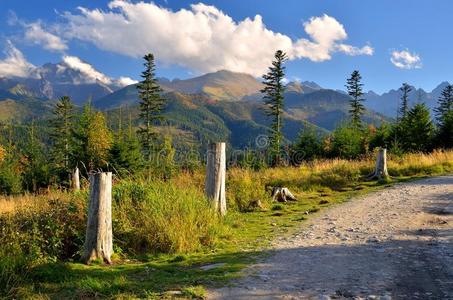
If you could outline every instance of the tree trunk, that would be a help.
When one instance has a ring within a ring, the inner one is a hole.
[[[98,173],[90,176],[90,193],[87,228],[84,249],[84,253],[82,257],[83,262],[88,263],[94,260],[101,259],[105,262],[110,264],[113,251],[112,228],[112,211],[111,207],[112,197],[112,172],[106,173]]]
[[[374,178],[381,179],[386,178],[390,175],[388,175],[387,164],[387,160],[386,156],[387,150],[384,148],[380,148],[378,152],[378,154],[376,162],[375,169],[374,173],[370,174],[367,179],[376,179]]]
[[[226,164],[225,143],[213,143],[209,145],[207,155],[207,166],[205,186],[205,193],[209,200],[211,201],[214,208],[217,211],[223,216],[225,215],[227,210],[226,205],[225,187],[226,169]]]
[[[74,191],[79,191],[80,189],[80,174],[79,169],[77,166],[73,174],[72,181],[72,186]]]

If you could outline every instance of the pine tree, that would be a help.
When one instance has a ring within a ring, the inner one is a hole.
[[[400,89],[401,93],[401,106],[399,109],[399,113],[397,116],[397,122],[399,119],[403,119],[405,118],[409,108],[409,103],[408,105],[409,98],[409,94],[412,90],[412,89],[407,83],[403,83],[402,87]]]
[[[24,158],[20,161],[23,165],[23,179],[24,185],[26,189],[33,192],[37,192],[41,187],[45,187],[49,186],[50,182],[50,178],[49,161],[45,154],[44,145],[40,142],[36,136],[36,128],[33,121],[28,130],[29,137],[25,147],[22,153]]]
[[[73,130],[74,106],[71,102],[70,98],[64,95],[56,104],[53,112],[54,116],[52,123],[52,131],[51,135],[52,143],[52,153],[53,163],[57,170],[61,171],[65,175],[69,175],[70,159],[73,152]],[[62,177],[66,179],[66,176]]]
[[[145,158],[148,163],[151,161],[151,156],[153,149],[153,145],[155,141],[156,134],[153,128],[155,122],[162,119],[161,113],[165,103],[165,101],[160,94],[162,91],[155,76],[155,63],[153,54],[148,54],[144,56],[145,64],[144,62],[145,69],[142,73],[143,80],[137,85],[140,101],[140,116],[142,123],[138,131],[141,141]]]
[[[444,114],[441,125],[438,130],[437,139],[437,144],[442,147],[447,148],[453,148],[453,110],[450,110],[450,111]]]
[[[121,129],[116,136],[110,152],[111,162],[115,170],[120,174],[133,174],[142,170],[143,164],[143,158],[140,147],[140,143],[136,136],[132,130],[132,126],[133,125],[129,124],[129,129],[126,135]]]
[[[432,143],[434,131],[434,126],[432,122],[429,110],[425,104],[416,104],[413,108],[408,111],[405,119],[401,123],[401,130],[403,134],[401,136],[401,142],[404,150],[409,151],[426,151],[430,150]]]
[[[94,115],[94,112],[91,106],[91,102],[89,101],[84,105],[82,113],[78,116],[74,132],[74,161],[72,162],[75,166],[79,166],[80,170],[86,172],[90,171],[88,168],[89,159],[87,151],[88,147],[88,130],[90,126],[91,121]]]
[[[282,118],[284,107],[284,96],[285,86],[283,82],[285,74],[285,69],[284,64],[287,59],[287,55],[283,51],[279,50],[274,55],[275,60],[273,61],[268,73],[263,76],[263,81],[264,87],[261,91],[264,95],[264,99],[266,107],[266,111],[267,115],[272,117],[272,122],[271,126],[272,132],[269,138],[270,144],[270,153],[272,157],[272,165],[279,165],[281,162],[281,146],[283,138],[281,130],[283,126]]]
[[[438,123],[441,127],[442,126],[443,120],[447,114],[451,111],[453,111],[453,85],[448,84],[443,90],[438,100],[438,107],[434,109]]]
[[[348,93],[351,98],[350,103],[350,107],[351,107],[349,111],[351,120],[351,124],[355,127],[359,128],[362,127],[362,123],[361,118],[365,110],[365,106],[361,103],[366,99],[363,99],[363,85],[361,82],[362,78],[358,70],[354,70],[351,76],[347,81],[346,87]]]

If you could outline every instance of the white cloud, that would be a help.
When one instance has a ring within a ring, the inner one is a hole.
[[[337,46],[338,50],[346,54],[351,56],[364,55],[369,55],[369,56],[374,54],[374,50],[373,48],[369,46],[365,46],[361,48],[356,47],[349,45],[343,44],[341,44]]]
[[[84,75],[83,80],[84,83],[94,83],[98,82],[102,83],[106,85],[114,85],[122,87],[133,84],[138,82],[128,77],[121,77],[117,79],[114,79],[102,73],[97,70],[91,65],[83,61],[79,58],[75,56],[63,56],[63,64],[72,69],[78,71],[83,75]]]
[[[118,85],[122,86],[126,86],[131,85],[139,82],[136,80],[134,80],[128,77],[120,77],[116,80],[118,84]]]
[[[36,23],[24,24],[25,30],[25,40],[41,46],[45,49],[52,51],[63,51],[68,49],[66,42],[62,40],[59,36],[53,34],[43,29],[40,22],[34,22]]]
[[[111,80],[109,77],[102,73],[98,71],[91,65],[83,61],[79,58],[75,56],[63,56],[63,63],[67,65],[68,67],[72,69],[80,72],[84,75],[85,75],[87,83],[88,82],[93,82],[93,83],[98,81],[105,84],[111,84]]]
[[[190,10],[184,9],[172,11],[152,3],[139,2],[135,3],[121,0],[114,0],[109,3],[109,10],[89,9],[79,7],[80,14],[65,13],[66,23],[59,28],[60,35],[64,35],[68,39],[77,39],[95,44],[98,48],[133,57],[140,57],[149,52],[153,52],[162,64],[175,64],[201,72],[210,72],[222,69],[248,73],[258,76],[265,72],[276,50],[280,49],[286,52],[290,59],[308,59],[319,62],[331,59],[333,53],[340,52],[350,55],[373,55],[373,49],[369,46],[359,48],[342,43],[348,37],[343,25],[334,18],[327,15],[312,18],[304,24],[304,29],[309,38],[294,40],[284,34],[272,31],[266,27],[260,15],[237,22],[215,7],[200,3],[192,5]]]
[[[391,62],[397,67],[403,69],[417,69],[422,67],[422,64],[420,56],[418,54],[409,52],[409,50],[403,50],[401,51],[393,51],[391,54]]]
[[[0,59],[0,77],[28,77],[31,75],[32,71],[36,69],[34,65],[28,62],[20,50],[19,50],[9,41],[7,41],[7,45],[4,51],[5,57],[4,59]]]

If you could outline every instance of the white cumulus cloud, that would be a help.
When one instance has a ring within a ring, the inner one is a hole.
[[[68,49],[65,41],[58,36],[47,31],[43,29],[41,22],[34,22],[36,23],[24,24],[23,25],[25,28],[25,32],[24,36],[26,40],[30,42],[41,46],[45,49],[52,51],[63,51]]]
[[[334,18],[327,15],[312,18],[302,25],[308,37],[295,40],[284,34],[267,29],[260,15],[235,22],[232,18],[215,7],[201,3],[192,5],[190,9],[170,10],[152,3],[115,0],[109,3],[107,11],[79,7],[79,14],[67,13],[63,15],[67,22],[59,27],[59,33],[68,39],[77,39],[95,44],[98,48],[133,57],[140,57],[149,52],[154,53],[160,62],[167,65],[176,64],[200,72],[210,72],[222,69],[248,73],[258,76],[265,72],[276,50],[280,49],[286,52],[290,59],[307,59],[318,62],[331,59],[333,53],[340,52],[350,55],[373,55],[373,49],[369,46],[357,47],[343,43],[348,37],[343,25]]]
[[[394,65],[399,68],[404,69],[417,69],[422,67],[422,64],[420,56],[418,54],[409,52],[409,50],[404,50],[400,51],[394,51],[391,53],[391,57],[390,59],[393,65]]]
[[[70,68],[79,72],[84,75],[84,83],[93,83],[100,82],[107,85],[115,85],[123,87],[132,84],[136,83],[138,82],[128,77],[121,77],[117,79],[114,79],[108,76],[97,70],[91,65],[88,63],[83,61],[79,58],[75,56],[71,56],[65,55],[67,56],[63,56],[63,64]]]
[[[33,70],[37,69],[35,66],[27,61],[22,52],[15,47],[11,42],[12,41],[7,41],[6,47],[4,51],[5,57],[4,59],[0,59],[0,77],[23,77],[25,78],[30,76]]]

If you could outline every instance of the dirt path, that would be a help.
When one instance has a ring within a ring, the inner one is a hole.
[[[346,298],[361,299],[453,299],[453,175],[417,181],[398,185],[341,205],[335,206],[311,220],[310,224],[290,239],[277,240],[272,255],[264,261],[247,269],[246,276],[231,286],[209,292],[209,299],[342,299]]]

